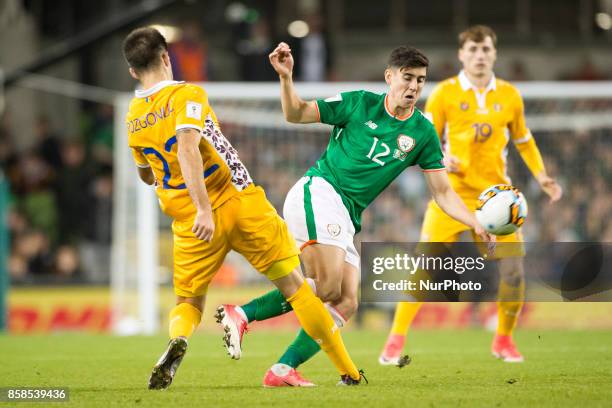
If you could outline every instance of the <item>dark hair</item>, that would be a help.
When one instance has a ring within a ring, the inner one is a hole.
[[[388,62],[388,68],[411,68],[428,67],[429,61],[422,51],[410,46],[401,46],[392,50]]]
[[[159,56],[168,49],[166,41],[162,34],[154,28],[150,27],[144,27],[133,30],[125,39],[123,43],[123,53],[128,65],[137,72],[147,71],[158,66],[159,62]]]
[[[497,38],[495,33],[491,27],[483,25],[476,25],[470,27],[462,32],[458,36],[459,48],[462,48],[465,43],[470,40],[479,43],[484,41],[488,35],[492,39],[493,45],[497,45]]]

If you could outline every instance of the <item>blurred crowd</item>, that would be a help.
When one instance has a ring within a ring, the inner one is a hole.
[[[277,32],[270,19],[264,14],[254,10],[245,11],[245,16],[231,24],[231,39],[228,48],[232,53],[232,65],[238,68],[229,79],[250,82],[277,80],[277,75],[269,64],[268,56],[280,41],[287,42],[291,47],[295,62],[294,71],[294,80],[302,82],[319,82],[341,80],[337,63],[343,56],[339,56],[328,28],[329,24],[324,15],[318,12],[303,13],[298,21],[302,24],[291,27],[285,32]],[[170,44],[170,55],[172,59],[175,79],[200,82],[216,80],[221,77],[228,79],[226,70],[209,55],[211,49],[207,41],[207,34],[203,31],[201,22],[193,18],[187,18],[181,25],[183,33],[180,39]],[[556,70],[555,80],[587,81],[607,80],[612,77],[588,55],[584,54],[577,59],[578,63],[575,67],[568,70]],[[499,63],[497,73],[501,78],[511,81],[528,81],[537,79],[527,66],[526,61],[517,56],[504,64]],[[456,75],[460,69],[459,61],[451,54],[448,59],[434,62],[428,72],[428,81],[439,81]],[[382,79],[382,72],[364,76],[357,80],[378,81]]]
[[[280,41],[288,42],[295,56],[294,76],[296,80],[310,82],[335,80],[334,61],[335,57],[330,38],[326,30],[323,17],[317,13],[311,13],[304,16],[305,23],[309,26],[303,33],[296,36],[275,34],[269,19],[253,11],[254,15],[233,23],[230,46],[237,71],[235,80],[244,81],[276,81],[277,75],[269,63],[268,56]],[[174,79],[196,82],[201,82],[218,79],[215,70],[209,62],[209,47],[200,22],[193,19],[186,19],[182,25],[183,31],[181,38],[169,45],[170,56],[173,64]]]
[[[15,146],[16,138],[25,136],[13,134],[9,131],[10,115],[5,114],[0,125],[0,165],[10,187],[7,221],[11,244],[7,268],[13,283],[38,282],[47,283],[84,281],[91,282],[103,282],[108,280],[108,261],[111,237],[111,220],[113,181],[112,177],[113,107],[100,105],[83,120],[83,132],[88,138],[62,134],[60,130],[53,127],[48,117],[38,117],[35,127],[34,143],[24,151],[18,151]]]

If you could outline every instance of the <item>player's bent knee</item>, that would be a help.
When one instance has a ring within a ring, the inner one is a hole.
[[[295,270],[299,267],[300,262],[299,257],[297,255],[284,259],[280,260],[271,265],[269,269],[265,273],[266,277],[271,280],[274,281],[287,276],[291,274]]]
[[[345,319],[349,319],[357,312],[358,308],[358,299],[353,296],[346,297],[344,294],[340,301],[333,306],[342,314]]]
[[[523,280],[523,276],[521,274],[515,273],[507,273],[501,275],[501,280],[507,284],[511,286],[519,286]]]
[[[341,290],[341,286],[339,282],[322,282],[318,281],[317,284],[317,294],[320,299],[325,302],[334,302],[340,299],[342,294]]]
[[[193,306],[202,312],[203,310],[205,296],[204,295],[192,297],[186,297],[178,295],[176,297],[176,305],[177,305],[181,303],[185,303],[189,304]]]
[[[359,303],[358,303],[357,299],[351,298],[348,302],[347,306],[346,317],[347,319],[351,317],[357,312]]]
[[[524,278],[524,269],[523,265],[522,258],[505,258],[500,261],[499,271],[501,279],[508,284],[512,286],[518,286]]]

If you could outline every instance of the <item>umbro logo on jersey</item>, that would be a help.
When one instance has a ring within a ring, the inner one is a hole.
[[[365,124],[367,126],[371,129],[373,130],[377,129],[378,125],[371,120],[369,120],[363,124]]]

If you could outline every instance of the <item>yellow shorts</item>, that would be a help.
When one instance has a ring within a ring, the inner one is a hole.
[[[244,190],[226,201],[213,211],[213,219],[216,227],[211,243],[197,239],[191,231],[195,214],[184,220],[174,220],[172,227],[174,235],[174,288],[177,295],[185,297],[193,297],[205,294],[209,284],[221,266],[227,253],[233,249],[244,256],[252,266],[272,280],[284,277],[299,265],[299,250],[284,221],[268,201],[262,188],[251,185]]]
[[[448,215],[431,199],[428,205],[424,218],[421,231],[420,242],[456,242],[462,232],[470,230],[469,227],[452,218]],[[515,233],[503,236],[496,236],[497,245],[493,257],[495,259],[513,257],[521,257],[525,255],[522,233],[519,228]],[[471,211],[475,211],[477,204],[477,196],[473,199],[468,199],[461,197],[466,205]],[[486,245],[479,245],[481,242],[480,238],[471,230],[472,237],[479,247],[482,253],[487,253]]]

